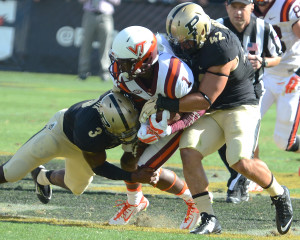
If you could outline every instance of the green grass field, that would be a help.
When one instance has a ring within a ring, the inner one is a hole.
[[[224,230],[221,235],[205,236],[194,236],[185,231],[178,229],[186,211],[186,207],[182,200],[156,190],[146,185],[142,188],[150,203],[149,209],[134,218],[128,226],[116,227],[108,226],[107,221],[116,213],[115,201],[119,199],[126,200],[125,189],[122,181],[112,181],[96,176],[89,189],[80,196],[75,196],[65,190],[54,187],[53,199],[46,205],[41,204],[36,197],[32,180],[29,175],[17,183],[8,183],[0,185],[0,239],[136,239],[239,239],[300,239],[300,178],[297,173],[300,165],[299,155],[282,151],[277,148],[273,141],[273,133],[276,110],[273,106],[263,120],[259,142],[260,146],[260,156],[268,165],[280,183],[289,187],[292,196],[295,216],[292,231],[284,236],[279,236],[275,226],[275,209],[270,206],[271,202],[266,193],[251,193],[250,202],[234,205],[225,203],[226,189],[226,182],[229,175],[216,153],[204,160],[204,164],[211,184],[210,189],[214,195],[214,208]],[[54,113],[61,109],[66,108],[78,101],[95,98],[112,87],[112,83],[102,82],[98,77],[91,77],[84,81],[77,80],[76,76],[66,75],[6,72],[1,71],[0,76],[0,162],[5,163],[15,151],[35,133],[42,128]],[[166,167],[171,169],[182,177],[181,161],[178,152],[166,163]],[[118,148],[108,151],[109,161],[118,164],[122,151]],[[47,168],[63,168],[63,160],[54,160],[46,164]]]

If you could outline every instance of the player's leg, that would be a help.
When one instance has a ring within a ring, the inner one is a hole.
[[[273,104],[274,103],[277,101],[277,98],[280,93],[278,93],[278,86],[276,80],[272,75],[265,73],[263,77],[264,85],[264,89],[263,94],[260,100],[260,110],[261,118],[263,118],[263,117]],[[258,144],[254,152],[254,156],[255,158],[259,158],[259,147]]]
[[[132,182],[124,181],[127,189],[127,201],[126,201],[116,205],[121,207],[117,212],[109,221],[109,225],[124,225],[128,223],[132,218],[136,214],[141,211],[145,210],[149,206],[149,202],[147,198],[143,195],[142,190],[142,184],[137,182]],[[132,152],[131,145],[123,145],[124,154],[122,156],[120,161],[122,169],[131,172],[137,170],[137,159]]]
[[[198,212],[194,204],[190,193],[184,182],[172,171],[161,169],[160,174],[160,179],[156,187],[162,190],[175,194],[184,200],[188,208],[186,216],[180,227],[183,228],[191,228],[198,222],[199,216]],[[162,139],[157,144],[147,145],[146,149],[138,154],[139,161],[138,163],[141,167],[145,165],[157,169],[167,161],[177,149],[179,140],[181,133],[177,133]],[[127,196],[128,198],[123,207],[115,215],[110,221],[110,224],[127,224],[134,214],[146,208],[145,200],[148,204],[148,202],[142,193],[141,188],[139,183],[130,183],[126,182],[127,190]],[[130,164],[128,158],[127,161],[122,157],[121,167],[128,171],[136,169],[136,162],[133,160]],[[141,203],[143,207],[139,207]],[[130,217],[125,217],[130,215]]]
[[[218,151],[220,157],[227,168],[230,174],[230,178],[228,179],[227,186],[228,187],[226,201],[228,203],[239,203],[242,201],[248,201],[249,199],[249,194],[248,189],[250,182],[250,180],[249,180],[242,175],[240,174],[230,167],[227,161],[226,156],[226,144],[224,144]]]
[[[297,131],[299,126],[300,116],[300,90],[297,89],[300,88],[300,82],[295,82],[294,90],[290,92],[290,88],[286,89],[288,87],[284,87],[284,93],[278,97],[277,106],[277,112],[275,128],[274,133],[274,140],[276,144],[280,149],[293,152],[298,153],[300,152],[299,143],[300,145],[300,138],[298,134],[297,136]]]
[[[187,206],[188,207],[186,215],[179,228],[186,229],[191,229],[199,222],[200,218],[199,212],[197,209],[190,192],[184,181],[179,178],[175,173],[169,170],[162,169],[160,179],[156,186],[163,191],[168,191],[166,192],[172,193],[183,199]],[[163,138],[158,142],[147,147],[140,158],[138,164],[140,166],[149,166],[156,169],[162,166],[173,154],[178,148],[179,143],[182,132],[179,132]]]
[[[196,227],[191,233],[198,234],[204,234],[217,233],[221,232],[221,227],[214,213],[208,191],[208,181],[202,162],[203,157],[208,155],[218,150],[224,143],[224,137],[223,132],[215,121],[208,115],[204,115],[196,122],[183,132],[180,142],[180,150],[183,167],[183,172],[188,186],[198,209],[201,214],[201,224]]]
[[[108,69],[110,65],[109,51],[111,47],[113,39],[114,24],[114,20],[112,15],[104,14],[99,15],[98,30],[97,36],[100,44],[99,51],[99,58],[100,76],[103,81],[107,81],[110,80],[109,76],[110,74],[108,70]]]
[[[257,106],[242,106],[230,112],[232,113],[226,116],[224,132],[226,137],[227,151],[227,158],[230,165],[235,170],[264,188],[270,195],[272,200],[276,207],[276,216],[277,228],[280,233],[284,234],[289,230],[293,216],[292,207],[287,187],[280,186],[265,163],[258,158],[251,159],[256,145],[259,131],[260,115],[259,117]]]
[[[25,177],[28,173],[37,168],[43,169],[42,165],[50,160],[55,157],[59,156],[59,150],[56,136],[55,132],[60,128],[59,118],[64,110],[63,110],[56,113],[49,121],[42,130],[37,133],[28,140],[16,153],[10,160],[1,167],[2,176],[0,176],[1,182],[12,182],[17,181]],[[52,192],[50,186],[44,187],[37,183],[37,175],[32,175],[35,183],[36,190],[37,196],[43,195],[45,198],[45,203],[49,202]]]
[[[39,143],[44,142],[45,147],[44,148],[38,147],[44,150],[44,151],[48,151],[48,155],[51,151],[56,154],[50,157],[53,158],[59,156],[64,156],[65,151],[63,151],[64,145],[65,147],[65,142],[69,142],[65,136],[63,132],[63,117],[66,110],[67,109],[63,109],[55,114],[53,118],[48,122],[45,128],[45,133],[49,139],[45,139],[42,141],[39,140]],[[34,169],[31,173],[33,179],[35,183],[36,192],[37,196],[42,203],[47,204],[50,200],[52,196],[52,190],[51,186],[52,182],[49,180],[51,175],[52,171],[47,171],[43,165],[40,165]],[[39,146],[37,145],[35,147]]]
[[[80,48],[78,66],[78,74],[80,79],[84,80],[88,77],[90,69],[91,54],[92,48],[92,44],[95,38],[95,34],[97,26],[97,23],[95,18],[97,17],[93,12],[85,11],[84,12],[82,21],[83,35],[82,44]]]

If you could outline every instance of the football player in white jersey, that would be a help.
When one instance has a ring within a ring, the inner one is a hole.
[[[300,100],[300,40],[300,0],[255,0],[255,5],[254,14],[258,17],[262,18],[268,23],[272,24],[281,41],[283,54],[280,64],[271,68],[266,68],[263,78],[265,89],[261,104],[261,113],[263,117],[272,104],[276,102],[277,112],[274,134],[274,139],[277,146],[282,150],[300,153],[300,138],[297,134],[300,118]]]
[[[159,94],[172,99],[180,98],[188,94],[192,89],[194,81],[193,75],[189,67],[177,57],[165,52],[158,52],[156,36],[148,29],[140,26],[132,26],[124,29],[115,37],[110,54],[111,62],[110,70],[113,80],[115,91],[123,91],[131,95],[136,102],[142,106],[146,101],[152,98],[156,98]],[[168,174],[170,181],[168,185],[159,182],[155,187],[167,192],[175,194],[183,199],[187,205],[188,209],[186,216],[180,227],[183,229],[192,229],[198,222],[200,217],[189,190],[184,181],[177,177],[174,172],[160,168],[172,155],[177,150],[182,131],[169,127],[155,133],[156,128],[162,127],[153,117],[151,128],[149,123],[143,124],[138,134],[140,140],[147,143],[151,143],[139,157],[138,166],[148,166],[155,169],[160,169],[160,174]],[[110,219],[109,224],[120,225],[127,224],[131,217],[141,210],[140,206],[144,201],[148,201],[143,195],[140,182],[126,182],[128,200],[122,204],[123,207]],[[121,165],[123,169],[128,171],[136,169],[136,163],[123,158]],[[187,117],[195,119],[202,114],[194,113],[193,117]]]

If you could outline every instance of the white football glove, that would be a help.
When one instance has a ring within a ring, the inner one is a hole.
[[[142,123],[139,130],[137,135],[139,140],[142,142],[149,144],[151,144],[156,143],[159,139],[160,137],[153,132],[150,128],[150,125],[147,123]]]
[[[167,122],[170,118],[170,113],[168,110],[164,110],[162,114],[162,120],[159,122],[156,121],[156,113],[151,115],[150,119],[149,117],[150,128],[154,133],[160,137],[164,137],[169,135],[172,133],[172,129],[171,126],[169,126]]]
[[[157,112],[157,108],[156,104],[157,98],[151,98],[145,103],[141,111],[139,118],[140,123],[146,123],[146,122],[150,116],[151,115]]]

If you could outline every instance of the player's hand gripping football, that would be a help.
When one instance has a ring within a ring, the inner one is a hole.
[[[139,118],[140,123],[146,123],[146,122],[151,115],[157,112],[157,105],[156,107],[157,98],[151,98],[145,103],[141,111]]]
[[[170,118],[170,113],[168,110],[164,110],[162,114],[162,118],[161,121],[158,122],[156,117],[156,113],[151,115],[149,119],[150,129],[157,135],[161,138],[169,135],[172,133],[172,129],[171,126],[168,125],[168,121]]]
[[[152,144],[157,142],[159,139],[160,138],[156,133],[151,130],[149,123],[149,121],[146,122],[148,123],[142,123],[139,130],[137,135],[139,140],[144,143],[148,144]]]
[[[141,167],[132,173],[131,177],[133,182],[145,183],[156,184],[159,180],[159,173],[157,169],[156,172],[153,168],[143,167]]]

